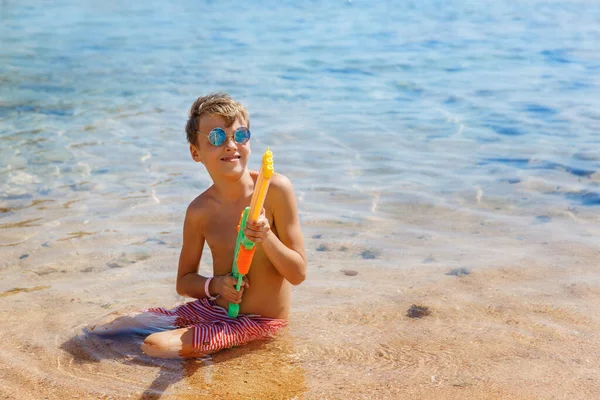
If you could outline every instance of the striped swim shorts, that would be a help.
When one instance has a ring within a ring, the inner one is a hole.
[[[287,320],[267,318],[255,315],[240,315],[236,318],[229,318],[226,310],[214,301],[204,298],[186,303],[169,310],[164,308],[150,308],[148,312],[166,316],[175,317],[173,324],[175,328],[183,328],[190,327],[194,329],[193,336],[193,344],[194,348],[211,353],[231,347],[243,345],[255,340],[272,337],[281,329],[287,325]]]

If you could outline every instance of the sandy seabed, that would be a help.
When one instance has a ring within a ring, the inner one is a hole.
[[[576,217],[555,215],[551,221],[515,233],[511,224],[441,208],[415,206],[389,224],[382,220],[366,220],[356,224],[322,220],[307,221],[304,226],[309,267],[308,280],[294,289],[293,310],[288,331],[276,339],[226,351],[204,360],[153,360],[138,350],[143,336],[100,338],[83,332],[88,324],[148,306],[170,306],[186,300],[174,293],[174,279],[180,242],[178,231],[162,230],[165,220],[145,221],[152,236],[114,227],[109,231],[96,222],[61,229],[71,232],[48,242],[45,229],[34,222],[3,227],[0,302],[2,349],[0,353],[0,398],[5,399],[506,399],[600,399],[600,272],[600,252],[592,239],[598,235],[598,219],[593,214]],[[408,312],[412,305],[427,307],[430,314],[411,319]],[[207,272],[211,257],[204,257],[200,271]]]

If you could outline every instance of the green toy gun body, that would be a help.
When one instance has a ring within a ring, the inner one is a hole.
[[[242,213],[238,230],[236,241],[232,271],[232,275],[237,279],[236,290],[240,291],[244,276],[249,272],[249,268],[253,257],[256,246],[256,244],[247,238],[244,232],[249,214],[250,207],[246,207]],[[239,304],[229,303],[228,314],[230,318],[236,318],[239,312]]]

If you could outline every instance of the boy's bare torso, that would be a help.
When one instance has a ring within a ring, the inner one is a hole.
[[[191,207],[198,207],[202,209],[203,220],[200,226],[201,232],[211,251],[213,262],[213,276],[225,275],[231,272],[233,262],[238,223],[243,209],[250,204],[251,195],[235,203],[228,203],[220,200],[216,195],[214,187],[210,187],[192,203]],[[255,253],[251,267],[247,277],[251,286],[245,289],[240,307],[240,313],[247,314],[257,314],[265,317],[276,318],[287,318],[289,313],[291,290],[291,285],[274,267],[264,252],[261,245],[257,244]],[[278,236],[268,192],[264,205],[266,217],[273,233]],[[228,305],[227,301],[219,298],[216,303],[227,309]],[[255,181],[257,173],[252,171],[251,175]]]

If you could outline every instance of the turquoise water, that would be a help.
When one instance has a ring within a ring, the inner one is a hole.
[[[314,208],[329,214],[343,215],[335,204],[323,204],[335,190],[356,198],[344,213],[359,216],[375,192],[382,203],[408,200],[453,203],[449,195],[481,189],[485,195],[498,196],[523,207],[540,204],[564,207],[600,206],[598,131],[600,127],[600,5],[593,2],[526,1],[513,4],[463,1],[453,7],[442,1],[400,3],[349,1],[293,3],[263,1],[252,5],[232,2],[180,2],[176,4],[60,2],[42,6],[37,3],[4,1],[1,8],[0,93],[1,182],[0,199],[11,208],[34,199],[70,197],[74,191],[103,195],[138,191],[177,172],[183,175],[169,184],[169,191],[204,187],[208,181],[188,159],[183,128],[188,107],[196,96],[215,90],[228,91],[251,109],[256,152],[271,144],[279,158],[278,170],[290,175],[308,203],[305,211]],[[534,178],[545,184],[531,191],[527,183]]]

